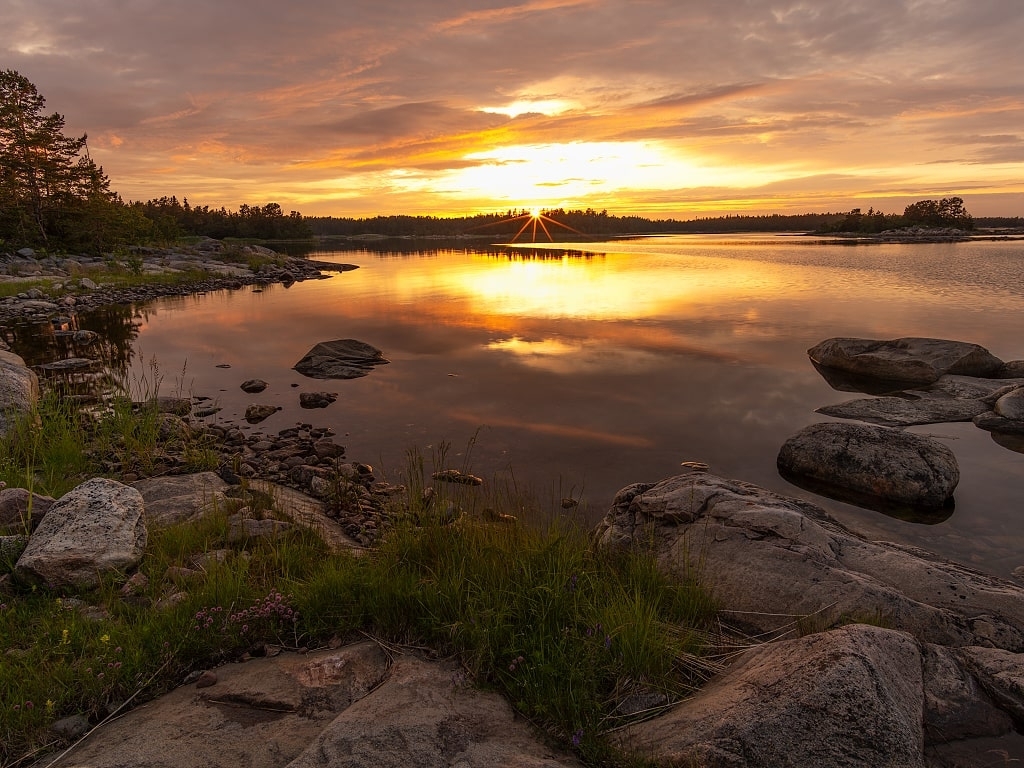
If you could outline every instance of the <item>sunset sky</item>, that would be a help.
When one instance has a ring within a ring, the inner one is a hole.
[[[247,0],[0,0],[0,69],[15,69],[35,83],[51,110],[66,115],[68,133],[88,132],[90,151],[126,200],[172,195],[227,208],[272,201],[309,215],[363,216],[394,213],[455,215],[533,206],[607,209],[610,213],[682,218],[729,213],[791,213],[873,207],[895,213],[914,200],[960,195],[974,215],[1024,215],[1024,2],[1017,0],[527,0],[520,2],[453,0]]]

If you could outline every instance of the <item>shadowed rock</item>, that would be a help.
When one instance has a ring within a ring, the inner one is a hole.
[[[778,468],[786,477],[805,478],[812,482],[846,490],[857,495],[925,509],[941,508],[950,500],[959,481],[959,470],[955,456],[947,447],[932,439],[911,433],[863,424],[823,423],[806,427],[784,443],[777,457]]]
[[[989,411],[989,407],[982,400],[933,397],[908,398],[887,396],[883,397],[859,399],[817,408],[818,413],[839,418],[853,419],[879,425],[897,427],[928,424],[971,421],[974,417]]]
[[[308,377],[320,379],[348,379],[362,377],[371,372],[375,366],[388,363],[381,351],[370,345],[354,339],[342,339],[317,344],[294,366],[294,370]]]
[[[27,367],[21,357],[11,352],[0,350],[0,434],[5,433],[18,415],[29,412],[39,396],[39,387],[37,375]]]
[[[918,384],[931,384],[945,374],[955,374],[984,377],[994,376],[1004,371],[1005,363],[979,345],[950,340],[910,337],[891,340],[877,340],[839,337],[826,340],[808,350],[809,358],[819,366],[834,369],[858,376],[888,381],[897,381]]]

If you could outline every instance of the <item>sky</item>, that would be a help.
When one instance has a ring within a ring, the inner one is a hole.
[[[897,212],[916,200],[960,195],[973,215],[1024,215],[1024,7],[1022,0],[526,0],[520,2],[449,0],[0,0],[0,69],[15,69],[32,81],[72,134],[88,133],[88,149],[126,201],[173,195],[216,207],[274,202],[307,215],[363,216],[398,214],[451,216],[514,209],[588,208],[660,218],[869,209]]]

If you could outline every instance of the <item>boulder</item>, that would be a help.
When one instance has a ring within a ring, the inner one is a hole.
[[[856,338],[830,338],[807,350],[809,357],[816,365],[874,379],[922,384],[931,384],[945,374],[954,374],[984,377],[995,376],[1004,370],[1004,362],[979,345],[949,340],[910,337],[891,340],[876,340]]]
[[[661,568],[667,572],[696,574],[726,609],[722,616],[750,634],[794,632],[804,616],[825,627],[842,618],[869,618],[933,643],[950,646],[980,645],[1024,653],[1024,587],[936,557],[916,548],[866,540],[845,528],[812,503],[774,494],[757,486],[693,470],[658,483],[638,483],[621,490],[594,534],[599,544],[608,547],[650,547]]]
[[[219,508],[223,510],[226,499],[224,493],[230,486],[214,472],[202,472],[189,475],[155,477],[136,481],[130,485],[141,493],[145,507],[144,514],[148,526],[164,527],[183,522],[197,520]]]
[[[341,339],[317,344],[294,366],[294,370],[308,377],[320,379],[348,379],[362,377],[371,372],[375,366],[390,363],[383,356],[381,351],[366,343],[352,339]]]
[[[913,398],[887,396],[858,399],[818,408],[817,412],[829,416],[862,421],[878,425],[897,427],[928,424],[969,421],[975,417],[989,411],[989,406],[980,400],[927,396]]]
[[[20,531],[35,529],[55,500],[51,497],[33,493],[23,488],[5,488],[0,491],[0,530],[14,528]]]
[[[8,351],[0,351],[0,435],[5,434],[18,416],[30,411],[38,399],[40,393],[37,375],[27,367],[21,357]]]
[[[821,423],[806,427],[784,443],[776,459],[780,473],[800,485],[807,481],[807,487],[870,507],[875,500],[926,510],[946,507],[959,480],[959,469],[953,452],[934,439],[902,431],[863,424]]]
[[[243,382],[240,386],[242,390],[248,393],[258,393],[264,391],[269,386],[266,381],[259,379],[251,379]]]
[[[996,402],[993,409],[996,414],[1004,418],[1013,420],[1024,421],[1024,387],[1019,387],[1001,396]]]
[[[19,577],[41,581],[52,588],[73,587],[92,587],[98,585],[100,574],[111,571],[122,571],[136,566],[143,556],[147,539],[143,499],[138,490],[109,479],[94,478],[76,487],[55,502],[31,537],[28,546],[17,562],[15,572]]]
[[[921,719],[924,706],[921,652],[915,640],[903,632],[858,625],[792,640],[763,645],[750,650],[724,675],[666,714],[642,723],[626,727],[621,733],[624,747],[660,765],[698,765],[704,768],[799,766],[924,766],[924,743]]]

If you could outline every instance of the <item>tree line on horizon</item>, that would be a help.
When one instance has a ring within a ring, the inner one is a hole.
[[[303,215],[296,210],[286,215],[278,203],[242,204],[237,211],[193,204],[173,196],[126,203],[110,186],[110,180],[89,155],[87,136],[66,137],[64,116],[44,113],[45,100],[28,79],[11,69],[0,71],[0,248],[41,247],[45,249],[102,253],[124,245],[171,242],[183,236],[269,240],[362,236],[511,238],[530,224],[528,211],[520,209],[453,217],[389,215],[360,218]],[[549,209],[542,212],[549,233],[559,239],[621,235],[792,231],[873,233],[912,226],[947,227],[969,230],[975,226],[1024,227],[1024,218],[1000,217],[974,220],[958,196],[912,203],[900,215],[860,209],[839,213],[733,215],[689,219],[654,219],[633,215],[618,216],[589,208],[582,210]]]

